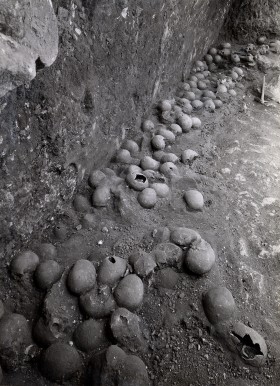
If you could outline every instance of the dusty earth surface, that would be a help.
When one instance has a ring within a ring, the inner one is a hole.
[[[262,77],[258,70],[244,67],[244,79],[236,85],[237,97],[228,97],[223,107],[213,113],[202,111],[194,114],[202,120],[202,128],[177,137],[175,143],[168,150],[180,156],[184,149],[193,149],[200,155],[190,166],[179,164],[181,179],[173,178],[169,181],[172,197],[159,200],[153,209],[142,209],[137,200],[137,195],[122,182],[120,195],[116,194],[105,208],[90,208],[87,212],[92,214],[85,223],[85,213],[79,212],[71,205],[66,213],[56,221],[60,229],[48,228],[43,240],[34,240],[20,249],[40,250],[40,243],[47,242],[55,245],[57,253],[55,257],[67,273],[73,263],[82,258],[89,259],[97,268],[105,257],[114,255],[127,259],[136,248],[151,253],[156,245],[169,239],[168,228],[187,227],[198,231],[203,238],[211,244],[216,253],[216,263],[210,272],[200,277],[189,274],[185,269],[173,269],[164,276],[158,266],[153,274],[143,280],[145,289],[144,301],[135,313],[140,317],[145,344],[142,348],[132,352],[140,357],[146,364],[151,384],[157,385],[182,385],[197,386],[214,385],[247,386],[280,385],[280,323],[280,266],[279,191],[280,167],[280,112],[277,104],[263,105],[255,101],[256,89],[261,85]],[[55,321],[58,332],[55,338],[73,345],[72,334],[79,323],[86,318],[79,309],[77,298],[69,293],[65,287],[64,277],[46,293],[37,289],[32,275],[25,274],[21,279],[11,278],[9,264],[18,251],[12,250],[1,263],[0,289],[6,313],[11,311],[24,315],[33,327],[42,313]],[[237,319],[256,330],[265,338],[268,348],[268,356],[265,365],[259,368],[249,366],[240,359],[239,355],[227,347],[228,334],[221,338],[209,323],[203,311],[202,296],[207,290],[218,285],[226,286],[232,293],[238,308]],[[43,378],[38,370],[38,357],[44,348],[42,344],[32,342],[28,349],[23,352],[13,372],[4,372],[3,385],[60,385]],[[82,354],[84,369],[64,384],[68,385],[98,385],[91,377],[89,369],[97,360],[98,353],[116,342],[108,332],[107,340],[100,349],[88,354]],[[182,192],[194,188],[203,193],[205,204],[203,211],[195,212],[188,210]],[[79,192],[90,199],[93,191],[84,183]],[[114,163],[108,166],[121,175],[126,166]],[[143,132],[134,134],[133,139],[140,142]],[[142,154],[150,153],[149,147],[144,144]],[[123,347],[127,353],[134,347]],[[64,224],[67,232],[63,234]]]
[[[200,57],[217,38],[231,1],[213,0],[206,2],[202,0],[178,1],[168,0],[147,1],[131,0],[117,0],[109,3],[105,0],[52,0],[58,25],[59,45],[58,56],[54,64],[46,69],[38,65],[36,78],[29,84],[20,87],[6,94],[0,101],[0,219],[0,256],[8,243],[16,245],[30,241],[31,236],[42,237],[53,213],[64,213],[66,203],[71,200],[85,173],[89,173],[93,166],[100,167],[109,160],[125,134],[135,127],[140,127],[143,116],[157,99],[169,93],[180,80],[182,72],[189,72],[192,61]],[[41,20],[50,18],[47,11],[51,1],[35,0],[30,13],[30,1],[22,1],[24,18],[12,16],[17,1],[2,1],[10,6],[0,7],[1,33],[23,35],[34,50],[34,61],[39,57],[44,61],[42,53],[52,55],[48,44],[42,44],[38,53],[37,46],[39,40],[33,37],[34,31],[41,36],[54,44],[53,50],[57,48],[54,42],[57,31],[57,24],[50,24],[54,38],[46,28],[40,28],[41,23],[31,28],[29,21],[33,12],[38,12]],[[8,65],[14,70],[14,63],[19,64],[19,58],[9,55]],[[27,49],[23,58],[30,60],[31,55]],[[18,6],[17,12],[23,10]]]

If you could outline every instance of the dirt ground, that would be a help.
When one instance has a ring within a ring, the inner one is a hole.
[[[225,386],[276,386],[280,384],[280,262],[280,232],[279,221],[280,189],[280,108],[276,103],[266,106],[255,101],[256,87],[260,86],[261,74],[257,69],[244,67],[245,77],[236,87],[237,97],[229,98],[222,108],[212,113],[203,111],[195,114],[202,120],[202,128],[177,137],[175,144],[168,150],[179,156],[186,149],[194,149],[200,156],[189,166],[178,164],[182,178],[170,181],[171,198],[160,200],[153,209],[142,209],[136,200],[136,193],[124,186],[121,197],[113,199],[108,207],[90,210],[93,220],[91,228],[83,228],[83,215],[71,208],[59,221],[67,226],[67,240],[58,242],[50,229],[43,240],[34,241],[22,249],[36,250],[40,242],[50,242],[55,244],[58,253],[57,260],[66,270],[78,259],[87,258],[97,266],[105,256],[115,255],[128,259],[135,247],[149,252],[166,237],[166,228],[185,227],[197,230],[203,238],[211,244],[216,254],[216,264],[209,273],[201,277],[193,276],[183,270],[173,270],[177,274],[164,281],[157,270],[151,277],[144,279],[145,293],[143,304],[136,312],[140,318],[147,348],[136,352],[146,364],[152,385]],[[268,348],[268,359],[262,368],[251,367],[244,363],[235,352],[229,351],[226,339],[217,336],[207,320],[202,307],[202,296],[208,289],[222,284],[231,291],[238,307],[237,319],[256,330],[265,338]],[[60,339],[67,342],[72,341],[72,331],[83,318],[74,296],[65,293],[56,285],[46,294],[36,289],[31,275],[18,281],[10,278],[8,265],[11,260],[10,254],[1,265],[0,287],[2,299],[7,310],[23,314],[34,327],[41,312],[45,295],[51,300],[51,312],[64,315],[70,329]],[[42,349],[34,344],[34,357],[18,366],[18,371],[4,373],[3,385],[19,386],[24,385],[60,385],[48,381],[39,374],[36,359]],[[184,191],[190,188],[196,188],[204,194],[205,206],[202,212],[189,212],[182,197]],[[88,372],[83,372],[64,385],[96,385],[88,380]],[[80,188],[80,193],[90,198],[92,191],[85,182]],[[121,175],[123,166],[114,163],[111,167]],[[83,355],[85,369],[91,360],[91,355]],[[138,133],[135,138],[139,140],[143,133]],[[149,153],[146,147],[143,152]]]

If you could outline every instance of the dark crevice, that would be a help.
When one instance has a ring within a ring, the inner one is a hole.
[[[242,346],[242,351],[245,356],[249,359],[253,359],[254,357],[259,355],[263,355],[263,354],[258,343],[253,343],[253,342],[249,334],[245,334],[245,336],[243,337],[239,335],[234,331],[230,332],[237,338],[238,338],[243,347]]]
[[[112,263],[115,263],[116,261],[114,257],[109,257],[109,261]]]
[[[137,174],[135,178],[135,180],[141,182],[145,183],[146,181],[146,177],[140,174]]]
[[[45,64],[41,61],[40,57],[38,57],[35,63],[36,67],[36,72],[40,71],[41,69],[45,68]]]

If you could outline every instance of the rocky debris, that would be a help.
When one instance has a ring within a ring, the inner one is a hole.
[[[34,272],[39,263],[39,258],[34,252],[30,251],[25,251],[14,258],[11,263],[10,268],[13,275],[22,276],[27,273],[31,273]]]
[[[140,322],[139,317],[128,310],[124,308],[119,308],[115,310],[111,316],[110,325],[111,330],[114,337],[120,345],[121,345],[132,351],[135,351],[140,348],[144,346],[144,342],[142,332],[140,326]]]
[[[28,322],[24,316],[16,313],[12,313],[10,314],[5,314],[0,320],[0,353],[1,365],[8,370],[15,371],[21,366],[29,359],[28,352],[27,348],[32,344],[30,326],[29,328]]]
[[[89,352],[96,351],[101,349],[108,344],[106,337],[106,326],[104,321],[100,320],[88,319],[79,325],[74,332],[73,336],[73,340],[77,348],[85,352]]]
[[[204,294],[202,299],[203,307],[205,314],[210,323],[214,325],[227,321],[233,317],[236,311],[236,307],[234,299],[230,291],[225,287],[220,286],[220,287],[211,288],[209,291]]]
[[[215,254],[212,248],[209,243],[202,239],[201,239],[191,243],[190,247],[186,253],[185,258],[185,264],[188,269],[193,273],[198,275],[202,275],[210,271],[214,264],[216,259]]]
[[[118,305],[121,307],[127,308],[128,310],[133,311],[138,308],[141,304],[143,300],[144,292],[144,288],[142,280],[138,276],[134,274],[130,274],[123,278],[120,282],[116,288],[114,292],[114,296]]]
[[[73,347],[65,343],[58,342],[53,344],[49,347],[43,352],[40,365],[40,369],[42,373],[45,377],[51,381],[56,382],[62,382],[71,378],[82,368],[82,361],[80,356],[77,350]]]
[[[170,243],[161,243],[156,246],[153,251],[157,265],[161,267],[168,266],[173,267],[180,268],[182,267],[183,259],[183,253],[182,249],[178,246],[174,244]]]
[[[250,327],[247,326],[240,322],[237,322],[233,327],[230,332],[231,338],[239,354],[244,361],[248,364],[252,366],[259,367],[264,365],[266,361],[267,357],[267,347],[266,343],[264,339],[260,334]]]
[[[173,289],[175,288],[178,282],[180,277],[178,273],[176,272],[171,268],[165,268],[158,271],[157,272],[155,276],[155,286],[158,288],[163,287],[161,288]]]
[[[188,246],[195,241],[201,239],[200,235],[195,231],[191,229],[183,227],[178,227],[171,231],[170,239],[173,243],[182,247],[184,247]]]
[[[107,349],[100,378],[100,385],[103,386],[126,386],[130,385],[139,386],[149,386],[150,384],[145,364],[140,358],[134,355],[127,355],[122,349],[115,345],[112,345]]]
[[[149,254],[142,250],[136,250],[129,256],[129,261],[132,266],[135,273],[141,277],[145,277],[152,274],[153,273],[156,266],[155,260],[151,254]]]
[[[117,306],[114,298],[111,291],[110,287],[106,285],[102,285],[98,287],[96,287],[92,290],[81,296],[79,301],[81,308],[85,314],[89,316],[97,319],[106,317],[110,315]]]
[[[35,281],[39,288],[46,290],[48,289],[55,283],[59,280],[61,276],[63,271],[62,268],[56,261],[52,260],[46,260],[38,265],[34,274]]]
[[[71,269],[68,275],[67,282],[68,287],[72,293],[77,295],[81,295],[87,292],[92,289],[95,285],[96,281],[96,271],[94,265],[88,260],[82,259],[77,261]]]
[[[119,280],[123,277],[125,273],[127,268],[127,261],[117,256],[111,256],[106,258],[105,258],[100,267],[98,271],[98,282],[112,287],[116,285]]]
[[[43,67],[51,65],[56,59],[58,52],[58,29],[56,17],[51,2],[47,1],[35,0],[31,8],[28,1],[24,0],[19,3],[15,0],[7,2],[3,0],[1,2],[0,18],[2,26],[0,37],[1,58],[0,71],[0,98],[14,88],[24,83],[29,83],[36,75],[39,64]]]

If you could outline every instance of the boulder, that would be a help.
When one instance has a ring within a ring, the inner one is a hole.
[[[45,66],[50,66],[56,59],[58,52],[58,31],[57,20],[52,5],[52,1],[38,0],[33,0],[31,7],[29,0],[21,0],[20,2],[16,0],[0,0],[0,18],[1,22],[0,45],[1,56],[0,69],[0,97],[21,84],[30,82],[36,75],[36,70]]]

